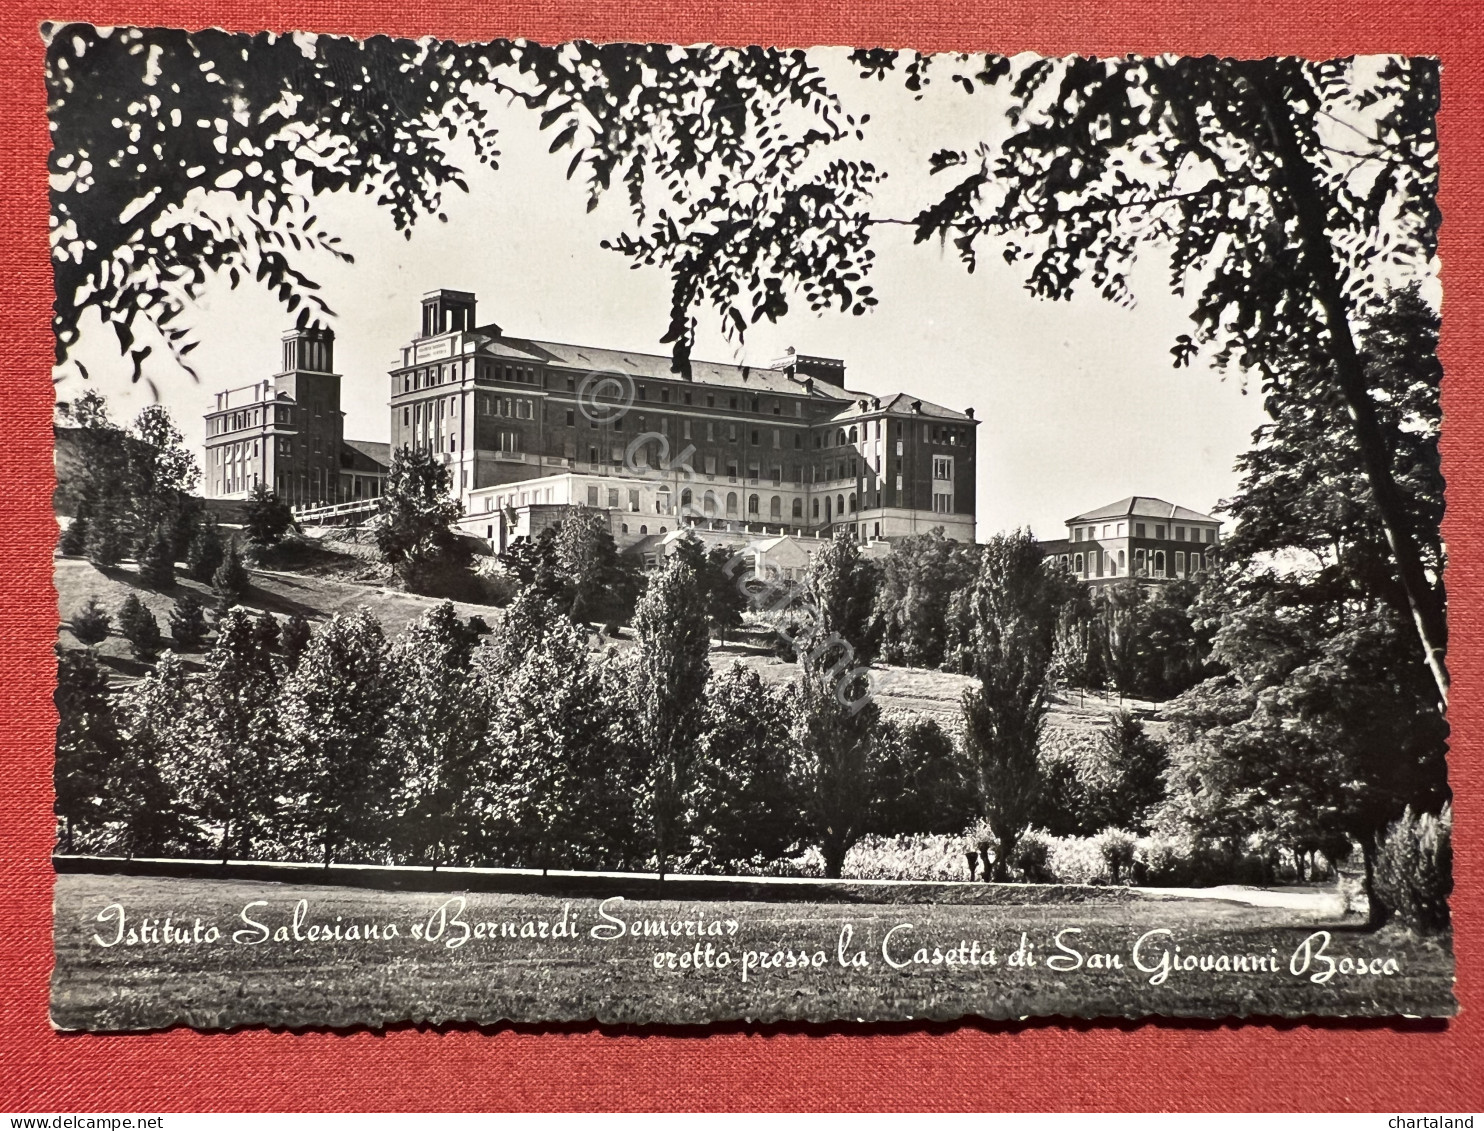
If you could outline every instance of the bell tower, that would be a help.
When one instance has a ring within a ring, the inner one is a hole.
[[[428,338],[455,331],[472,331],[475,327],[476,298],[475,293],[444,289],[427,292],[422,299],[422,320],[420,338]]]
[[[283,348],[282,373],[307,372],[325,374],[334,374],[334,344],[335,336],[333,330],[323,327],[295,328],[285,334],[282,341]]]

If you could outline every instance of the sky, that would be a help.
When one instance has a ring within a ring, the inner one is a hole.
[[[703,314],[694,358],[766,365],[790,348],[845,360],[847,388],[876,396],[903,391],[960,410],[973,406],[978,421],[978,537],[1024,525],[1042,537],[1061,537],[1066,518],[1131,494],[1151,495],[1207,514],[1236,488],[1233,463],[1264,419],[1259,391],[1201,364],[1176,371],[1170,351],[1178,335],[1190,332],[1190,299],[1171,296],[1157,248],[1142,258],[1132,277],[1135,305],[1119,307],[1089,291],[1062,303],[1034,298],[1023,288],[1025,265],[1007,266],[990,245],[970,275],[950,247],[912,244],[910,228],[876,228],[875,309],[863,316],[812,313],[801,298],[778,324],[759,323],[739,351]],[[420,295],[439,286],[477,293],[479,323],[498,322],[510,335],[668,354],[669,279],[662,269],[631,269],[625,258],[598,245],[623,227],[628,213],[616,196],[588,214],[583,188],[564,179],[568,154],[551,156],[529,113],[513,109],[501,114],[500,168],[465,165],[470,191],[445,197],[446,224],[425,217],[406,241],[369,199],[338,194],[316,200],[316,211],[357,260],[350,266],[325,257],[307,261],[332,310],[347,438],[388,440],[388,368],[418,327]],[[281,333],[293,324],[271,295],[247,283],[235,290],[217,278],[191,313],[199,384],[157,351],[144,370],[153,388],[133,384],[110,331],[86,321],[76,355],[122,421],[159,396],[201,459],[204,411],[217,390],[258,382],[278,370]],[[861,81],[838,49],[814,53],[848,111],[872,116],[853,152],[890,171],[872,206],[877,215],[909,216],[941,189],[926,173],[928,154],[1003,136],[1003,111],[988,92],[971,96],[942,80],[917,101],[896,82]],[[57,372],[57,399],[75,398],[87,386],[71,367]]]

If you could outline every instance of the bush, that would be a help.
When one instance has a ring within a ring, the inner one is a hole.
[[[1380,835],[1374,854],[1370,898],[1380,903],[1381,915],[1373,908],[1372,921],[1383,920],[1388,912],[1406,925],[1425,933],[1445,931],[1450,923],[1448,898],[1452,890],[1451,805],[1445,805],[1441,814],[1413,813],[1410,807]]]
[[[1096,837],[1061,837],[1049,839],[1048,869],[1055,882],[1070,884],[1093,885],[1105,885],[1111,882],[1111,873]]]
[[[1051,839],[1045,831],[1032,829],[1022,834],[1016,845],[1012,860],[1015,875],[1024,883],[1050,883],[1056,880],[1049,867]]]
[[[201,646],[207,635],[208,629],[201,602],[191,592],[185,592],[178,598],[169,618],[170,633],[177,645],[183,650],[193,650]]]
[[[961,836],[929,835],[898,836],[889,838],[869,835],[862,838],[847,851],[841,870],[842,879],[925,880],[938,881],[967,879],[968,869]],[[819,847],[811,846],[798,855],[763,864],[759,871],[767,875],[821,877],[825,874],[824,859]]]
[[[143,661],[153,661],[158,655],[163,645],[163,638],[157,619],[137,595],[130,593],[119,609],[119,622],[121,634],[129,641],[134,656]]]
[[[100,604],[96,596],[90,596],[85,606],[71,618],[70,627],[75,637],[86,646],[91,647],[105,640],[112,629],[112,620]]]
[[[1128,882],[1135,856],[1136,838],[1130,833],[1121,829],[1109,828],[1100,833],[1094,839],[1113,884]]]

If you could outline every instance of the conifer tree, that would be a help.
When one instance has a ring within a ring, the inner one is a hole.
[[[124,556],[124,537],[116,515],[109,510],[101,509],[88,520],[85,543],[85,552],[90,562],[99,570],[108,570],[117,566]]]
[[[58,713],[55,770],[55,812],[62,821],[60,848],[63,853],[73,852],[77,832],[101,823],[108,816],[104,803],[107,779],[123,748],[107,681],[91,651],[64,651],[59,657],[55,703]]]
[[[219,528],[213,519],[201,523],[197,526],[189,544],[186,560],[188,574],[195,580],[209,584],[226,555]]]
[[[201,602],[193,593],[186,591],[178,597],[169,617],[170,635],[181,650],[194,650],[200,647],[207,635],[208,629]]]
[[[173,536],[169,525],[162,522],[146,538],[143,551],[139,559],[139,574],[141,582],[155,589],[169,589],[175,586],[175,570]]]
[[[252,547],[258,550],[266,550],[278,545],[296,525],[292,509],[289,504],[264,485],[260,484],[250,494],[246,511],[245,529]]]
[[[250,579],[234,542],[228,542],[222,562],[212,576],[212,587],[217,599],[217,608],[220,613],[244,602],[250,589]]]
[[[112,620],[94,595],[89,597],[85,605],[70,621],[72,632],[79,642],[89,647],[93,647],[107,638],[112,628]]]
[[[147,662],[153,661],[158,655],[163,645],[163,637],[156,617],[135,593],[129,593],[119,610],[119,623],[121,634],[129,641],[133,655],[138,659]]]

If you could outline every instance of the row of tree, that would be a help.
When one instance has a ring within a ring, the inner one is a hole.
[[[57,784],[64,848],[112,835],[127,852],[206,851],[296,858],[578,866],[732,867],[740,862],[774,860],[792,848],[817,843],[837,876],[847,850],[862,834],[960,830],[974,814],[950,738],[929,719],[883,717],[874,704],[857,711],[838,693],[828,669],[801,671],[793,684],[773,688],[742,666],[712,673],[708,595],[688,554],[680,554],[650,581],[634,616],[636,648],[594,653],[566,610],[532,583],[506,611],[491,639],[480,647],[480,625],[461,622],[445,602],[392,642],[369,613],[331,617],[305,640],[293,639],[268,614],[221,613],[203,675],[190,674],[172,652],[122,694],[112,692],[90,649],[63,653],[60,670]],[[858,562],[854,544],[841,541],[828,552]]]

